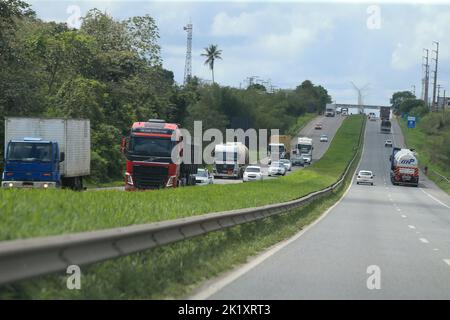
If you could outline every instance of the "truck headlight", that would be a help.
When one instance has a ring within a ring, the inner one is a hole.
[[[9,183],[8,185],[11,189],[14,185],[13,183]]]
[[[44,183],[43,186],[43,188],[46,188],[44,189],[48,188],[49,185],[46,183]]]

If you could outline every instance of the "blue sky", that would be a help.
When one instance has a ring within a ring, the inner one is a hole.
[[[69,6],[78,5],[83,16],[88,9],[96,7],[107,12],[117,19],[124,19],[131,16],[148,14],[155,18],[159,29],[164,67],[174,72],[176,81],[182,83],[183,79],[186,45],[186,34],[182,28],[190,19],[194,26],[193,49],[193,74],[205,79],[212,78],[200,55],[204,47],[216,43],[223,52],[223,59],[217,62],[215,70],[215,80],[221,84],[237,87],[249,76],[258,76],[262,79],[270,79],[272,84],[280,88],[294,88],[304,80],[308,79],[327,88],[335,101],[339,103],[357,103],[357,96],[351,85],[350,80],[358,86],[368,85],[364,100],[365,104],[389,104],[389,99],[393,92],[400,90],[411,90],[415,84],[417,96],[421,94],[422,60],[423,47],[433,49],[433,41],[440,41],[438,81],[450,97],[450,2],[445,0],[432,2],[380,1],[376,8],[368,1],[285,1],[177,1],[54,1],[34,0],[30,2],[40,18],[44,20],[68,21],[73,13],[68,11]]]

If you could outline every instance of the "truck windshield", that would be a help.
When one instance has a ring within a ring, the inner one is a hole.
[[[303,145],[299,144],[298,146],[298,150],[299,149],[301,153],[309,153],[309,152],[311,149],[311,145]]]
[[[49,143],[13,142],[8,145],[7,155],[6,159],[10,161],[23,161],[30,162],[35,161],[50,162],[52,153],[52,145]]]
[[[271,152],[274,153],[281,153],[285,152],[285,148],[284,145],[269,145],[270,149]]]
[[[215,156],[215,159],[218,161],[236,161],[238,160],[238,156],[237,152],[217,152]]]
[[[132,137],[130,140],[129,148],[128,150],[129,154],[137,156],[146,156],[150,157],[154,156],[159,157],[171,157],[171,154],[174,143],[171,138],[151,137]]]

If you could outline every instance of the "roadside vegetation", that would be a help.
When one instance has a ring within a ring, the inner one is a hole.
[[[441,189],[450,194],[450,183],[444,180],[440,175],[445,177],[450,180],[450,110],[443,113],[429,113],[416,124],[416,128],[412,129],[407,128],[407,120],[402,118],[399,122],[408,147],[416,149],[418,154],[419,162],[421,168],[428,167],[428,177],[438,185]]]
[[[405,141],[408,147],[416,149],[418,156],[421,168],[428,167],[428,177],[438,185],[442,189],[450,194],[450,184],[441,177],[436,172],[450,180],[450,110],[442,110],[431,112],[425,105],[423,100],[418,99],[411,93],[406,91],[395,93],[391,100],[394,110],[400,118],[399,123],[405,138]],[[416,127],[412,129],[407,128],[407,116],[416,116]]]
[[[243,184],[214,185],[138,192],[126,192],[110,190],[91,192],[76,192],[68,190],[0,190],[0,240],[7,240],[102,229],[167,220],[213,212],[265,205],[295,199],[330,185],[338,178],[353,154],[363,119],[359,116],[352,116],[344,121],[323,158],[309,167],[281,178]]]
[[[251,257],[279,242],[295,234],[314,221],[341,197],[351,181],[361,153],[361,148],[344,184],[329,196],[316,200],[305,206],[288,213],[249,223],[185,241],[82,268],[82,290],[66,290],[66,274],[47,276],[0,288],[0,299],[7,299],[163,299],[184,298],[205,281],[245,262]],[[311,180],[303,180],[302,171],[305,175],[320,174],[319,179],[330,180],[324,186],[333,182],[338,178],[354,154],[363,121],[361,116],[353,116],[346,119],[334,138],[331,146],[322,159],[310,167],[286,177],[271,181],[280,182],[273,185],[273,192],[284,184],[295,188],[301,193],[300,183],[294,186],[288,178],[294,176],[303,184],[309,184]],[[208,188],[193,188],[189,190],[203,190],[207,193]],[[255,182],[244,185],[249,188],[259,182]],[[150,195],[155,193],[144,193]],[[332,164],[332,168],[327,168]]]
[[[94,8],[86,12],[79,29],[71,29],[64,23],[41,21],[25,1],[0,1],[0,159],[3,159],[4,141],[4,116],[90,118],[92,147],[91,162],[91,183],[105,183],[122,178],[124,167],[124,158],[120,151],[120,139],[127,134],[133,122],[157,118],[180,124],[186,128],[191,129],[195,120],[203,122],[203,129],[216,128],[223,131],[227,128],[279,129],[282,135],[296,124],[298,118],[306,113],[321,113],[331,98],[324,87],[305,80],[294,89],[271,92],[261,84],[253,84],[242,89],[220,86],[221,79],[215,79],[213,84],[194,76],[185,86],[175,82],[173,72],[163,68],[158,26],[150,15],[132,17],[122,20],[115,19],[106,13]],[[209,46],[206,51],[205,68],[213,68],[222,51],[225,60],[227,48],[220,45]]]

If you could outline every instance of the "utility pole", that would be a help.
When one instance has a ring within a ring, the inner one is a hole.
[[[191,22],[190,22],[183,28],[187,33],[187,43],[186,58],[185,62],[184,81],[184,85],[185,85],[189,82],[192,77],[192,42],[193,26]]]
[[[438,105],[440,94],[441,85],[437,85],[437,95],[436,105],[435,107],[437,112],[438,107],[439,107]]]
[[[426,53],[426,54],[423,58],[425,62],[423,65],[424,69],[423,87],[424,89],[423,94],[423,98],[425,102],[425,106],[428,107],[429,107],[428,93],[429,85],[429,50],[427,49],[423,49]]]
[[[437,79],[438,62],[439,46],[439,42],[433,41],[433,42],[436,46],[436,50],[432,50],[435,54],[435,58],[431,59],[435,61],[434,77],[433,88],[433,96],[432,105],[433,107],[437,105],[436,95]]]

